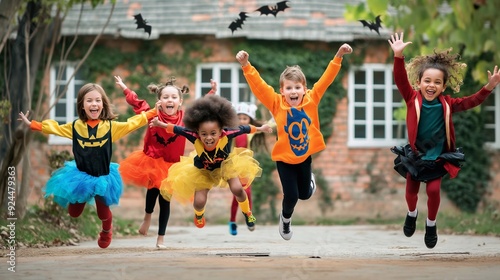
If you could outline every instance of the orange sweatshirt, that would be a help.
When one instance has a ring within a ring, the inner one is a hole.
[[[318,106],[321,99],[327,89],[335,79],[341,67],[342,58],[335,57],[328,65],[325,71],[321,77],[314,85],[312,89],[306,91],[301,104],[296,107],[290,107],[283,96],[278,93],[262,79],[258,72],[250,63],[246,66],[242,68],[246,79],[252,92],[273,115],[276,123],[276,127],[278,138],[276,143],[273,148],[271,157],[275,161],[281,161],[290,164],[298,164],[306,160],[309,156],[322,150],[326,147],[323,137],[320,131],[318,111]]]

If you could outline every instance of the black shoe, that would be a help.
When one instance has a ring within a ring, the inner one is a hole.
[[[245,221],[249,230],[252,231],[255,229],[255,223],[256,219],[252,213],[251,211],[247,213],[243,213],[244,217],[245,217]]]
[[[437,233],[437,226],[427,226],[426,224],[426,230],[424,238],[424,241],[427,247],[427,248],[431,249],[434,248],[437,243],[438,238]]]
[[[403,233],[404,231],[405,236],[410,237],[413,235],[416,229],[416,222],[418,215],[418,211],[416,217],[412,217],[407,214],[403,228]]]

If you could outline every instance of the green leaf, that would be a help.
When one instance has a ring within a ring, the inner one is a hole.
[[[388,0],[367,0],[367,4],[368,8],[372,13],[376,15],[385,14],[388,8]]]

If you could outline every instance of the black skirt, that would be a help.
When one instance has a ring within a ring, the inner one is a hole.
[[[410,173],[412,180],[425,182],[439,178],[447,174],[447,170],[444,168],[444,164],[448,162],[460,168],[465,160],[465,156],[461,149],[457,148],[455,152],[449,152],[441,154],[436,160],[422,160],[420,156],[416,155],[409,144],[402,146],[395,146],[390,149],[393,153],[397,155],[396,159],[394,161],[394,168],[402,177],[406,178],[407,173]]]

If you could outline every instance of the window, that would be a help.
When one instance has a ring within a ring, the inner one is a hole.
[[[78,113],[76,109],[76,101],[78,92],[85,82],[77,71],[76,75],[69,81],[75,70],[74,65],[56,65],[51,68],[50,79],[50,101],[51,106],[55,103],[50,112],[50,118],[61,124],[72,122],[76,119],[78,119]],[[68,145],[72,144],[71,139],[68,139],[50,134],[49,137],[49,144],[58,145]],[[63,94],[61,94],[66,86],[68,84],[67,91]]]
[[[366,64],[358,68],[353,68],[349,71],[348,84],[348,98],[349,102],[348,113],[348,146],[353,147],[388,147],[396,145],[403,145],[406,141],[406,127],[404,118],[396,121],[395,114],[399,109],[405,107],[404,102],[397,88],[393,82],[392,69],[393,65],[377,64]]]
[[[203,96],[211,89],[210,78],[217,82],[217,94],[229,100],[234,103],[243,102],[254,102],[255,99],[248,86],[246,80],[243,75],[240,64],[236,63],[219,63],[215,64],[202,64],[197,67],[196,92],[196,98]]]
[[[485,110],[485,140],[487,143],[487,145],[493,148],[500,148],[500,95],[500,88],[497,87],[493,93],[483,102],[483,110]]]

